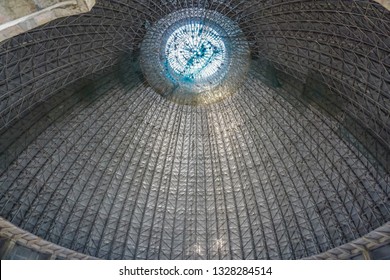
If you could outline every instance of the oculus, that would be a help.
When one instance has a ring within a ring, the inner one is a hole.
[[[162,19],[149,28],[141,46],[141,67],[145,77],[151,87],[163,96],[177,103],[192,105],[210,104],[223,99],[237,92],[245,77],[249,68],[249,46],[245,37],[239,26],[227,17],[214,11],[194,8],[176,11]]]

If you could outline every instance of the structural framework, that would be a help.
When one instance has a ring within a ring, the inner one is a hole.
[[[6,40],[0,43],[0,220],[0,254],[2,258],[115,259],[265,259],[390,258],[390,11],[375,1],[253,0],[98,0],[90,12],[60,18]]]

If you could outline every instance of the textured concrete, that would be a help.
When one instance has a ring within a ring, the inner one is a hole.
[[[0,249],[0,255],[1,259],[42,259],[42,254],[46,255],[51,258],[72,259],[95,259],[91,257],[62,247],[46,241],[15,226],[2,218],[0,218],[0,239],[5,240]]]
[[[390,0],[374,0],[379,3],[389,10],[390,10]]]
[[[18,1],[6,1],[0,2],[0,8],[1,12],[0,17],[0,42],[17,35],[49,22],[55,19],[87,12],[91,10],[95,3],[95,0],[22,0]]]

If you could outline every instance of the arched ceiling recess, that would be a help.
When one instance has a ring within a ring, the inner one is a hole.
[[[296,259],[314,256],[348,243],[374,231],[389,221],[390,213],[390,134],[390,12],[374,1],[166,1],[101,0],[89,13],[59,19],[3,42],[0,46],[0,133],[1,137],[0,214],[14,225],[50,242],[93,257],[112,259]],[[199,8],[218,12],[236,22],[245,35],[251,51],[251,65],[244,84],[231,96],[219,102],[203,106],[181,105],[157,94],[143,76],[139,56],[142,40],[153,24],[173,12],[190,8]]]

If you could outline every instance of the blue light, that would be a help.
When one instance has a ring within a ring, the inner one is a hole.
[[[176,75],[182,78],[182,81],[194,82],[202,81],[215,75],[224,63],[226,59],[226,47],[224,41],[215,29],[200,22],[189,23],[176,29],[168,38],[165,48],[165,55],[169,65]]]
[[[141,67],[146,80],[153,90],[175,103],[191,105],[210,104],[236,93],[246,77],[249,67],[250,57],[249,46],[241,29],[233,20],[217,12],[200,8],[189,8],[173,12],[149,27],[141,46]]]

